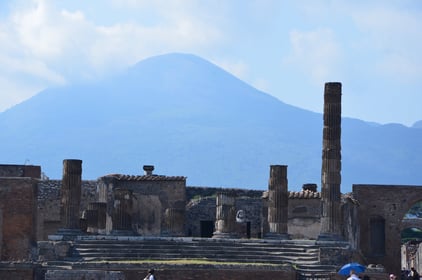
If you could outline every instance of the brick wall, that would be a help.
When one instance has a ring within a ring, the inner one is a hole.
[[[0,220],[1,238],[1,260],[27,260],[31,258],[32,249],[35,245],[36,237],[35,233],[36,217],[36,208],[37,180],[28,178],[0,178],[0,212],[2,216]]]

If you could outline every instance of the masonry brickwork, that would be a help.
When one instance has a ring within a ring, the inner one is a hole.
[[[36,243],[36,214],[37,180],[28,177],[20,178],[14,178],[6,177],[0,179],[0,242],[0,259],[5,261],[30,260],[33,247]]]

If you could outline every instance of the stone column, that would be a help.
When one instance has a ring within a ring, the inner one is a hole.
[[[262,197],[261,219],[261,232],[260,237],[263,238],[269,233],[268,213],[268,205],[269,207],[268,199],[268,195],[269,197],[268,191],[264,191]]]
[[[64,228],[58,230],[58,235],[62,235],[64,239],[70,239],[83,233],[80,229],[80,217],[81,187],[82,160],[72,159],[63,160],[63,172],[61,192],[62,216],[63,220]]]
[[[340,211],[341,195],[340,191],[341,177],[341,101],[342,87],[341,83],[332,82],[325,84],[324,96],[323,137],[322,163],[321,178],[321,199],[322,203],[321,226],[321,231],[318,240],[341,240],[341,216]]]
[[[269,189],[268,194],[268,216],[269,232],[265,236],[266,238],[279,239],[288,239],[288,229],[287,225],[288,221],[288,191],[287,170],[287,166],[283,165],[271,165],[270,168]]]
[[[106,216],[106,203],[100,202],[92,202],[88,204],[88,209],[86,210],[87,226],[87,232],[94,233],[99,233],[101,229],[105,232]]]
[[[131,217],[132,209],[132,191],[125,189],[118,188],[113,190],[114,196],[114,205],[112,219],[112,235],[133,235],[134,233],[132,226],[132,221]]]
[[[184,209],[172,208],[167,208],[165,211],[165,217],[166,225],[167,229],[166,229],[168,237],[169,236],[183,236],[184,234],[184,219],[185,213]]]
[[[221,192],[217,194],[216,201],[216,218],[215,227],[216,231],[213,234],[213,238],[236,238],[237,236],[235,232],[234,233],[236,220],[235,199],[235,192],[228,191],[226,192]]]

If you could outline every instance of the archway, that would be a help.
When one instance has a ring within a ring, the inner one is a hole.
[[[421,261],[420,258],[421,253],[422,233],[422,201],[418,201],[412,205],[403,217],[401,225],[401,259],[402,275],[407,275],[411,267],[420,267],[419,265]]]

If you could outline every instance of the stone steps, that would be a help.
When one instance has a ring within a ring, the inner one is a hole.
[[[150,260],[154,259],[161,260],[194,259],[200,259],[220,262],[261,263],[281,264],[285,263],[296,264],[317,264],[319,260],[318,255],[319,251],[318,246],[312,243],[299,244],[286,242],[250,242],[228,241],[220,240],[216,241],[212,239],[206,240],[184,240],[180,241],[170,240],[146,240],[142,239],[138,240],[77,240],[74,245],[72,259],[78,258],[85,261],[114,260],[118,261],[127,260]]]
[[[331,280],[332,278],[332,274],[335,274],[338,269],[338,267],[331,265],[309,264],[302,264],[296,266],[296,271],[298,275],[298,279],[310,279],[327,280]]]

